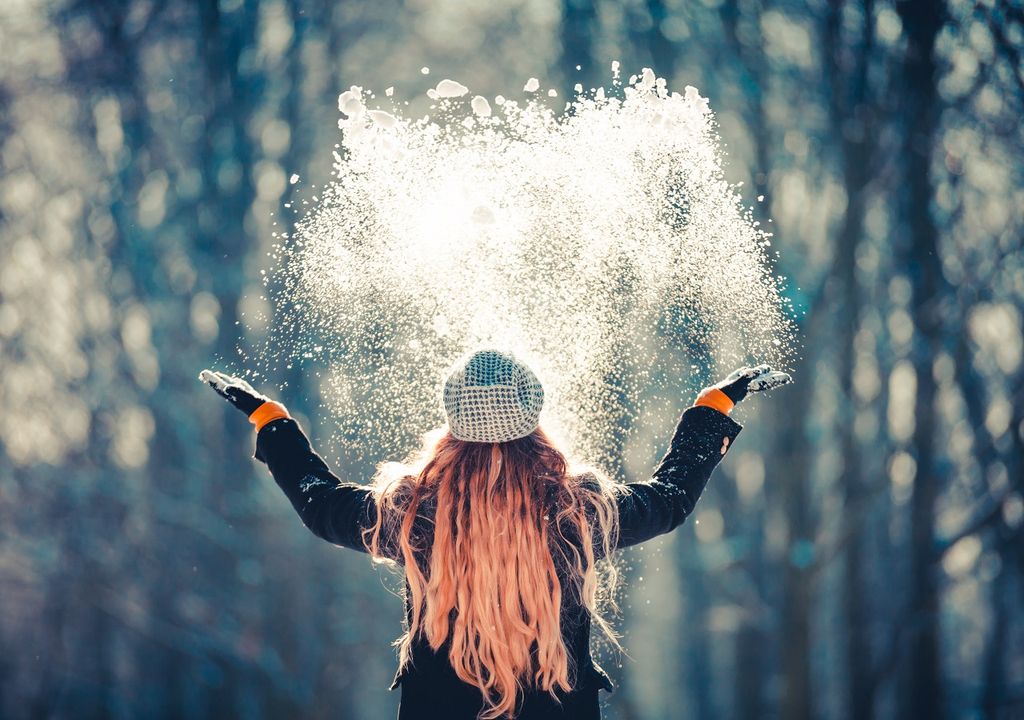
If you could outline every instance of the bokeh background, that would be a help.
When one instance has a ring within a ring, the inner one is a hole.
[[[260,298],[274,223],[297,192],[290,175],[318,184],[328,181],[337,131],[337,94],[353,84],[415,98],[445,76],[485,95],[516,94],[530,76],[563,90],[608,82],[613,59],[629,74],[650,65],[677,90],[691,83],[709,98],[727,146],[727,171],[763,223],[770,219],[803,347],[792,368],[799,384],[743,409],[747,429],[688,523],[675,534],[627,552],[621,628],[630,658],[597,651],[619,688],[603,700],[607,718],[1024,718],[1024,252],[1024,12],[1018,2],[667,0],[373,1],[247,0],[3,0],[0,9],[0,712],[3,718],[393,718],[399,693],[388,693],[401,617],[398,582],[357,554],[319,542],[306,531],[264,469],[251,461],[252,430],[194,379],[200,367],[231,360],[270,329],[238,321]],[[330,435],[310,368],[292,367],[268,387],[299,413],[313,437]],[[631,451],[654,464],[671,430]],[[372,465],[334,465],[341,476],[364,480]]]

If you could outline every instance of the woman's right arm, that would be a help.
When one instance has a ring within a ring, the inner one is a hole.
[[[306,527],[318,537],[337,545],[367,553],[361,533],[376,521],[377,507],[370,487],[340,481],[314,449],[296,421],[290,417],[285,407],[258,392],[243,379],[205,369],[199,377],[237,409],[246,415],[256,428],[257,436],[255,458],[266,464],[277,484],[285,494]],[[389,555],[390,548],[382,548],[382,552]]]
[[[370,487],[342,481],[333,474],[325,462],[312,448],[307,438],[295,420],[290,418],[279,418],[268,423],[258,431],[255,458],[266,464],[277,484],[288,498],[303,523],[314,535],[333,544],[363,552],[368,552],[362,540],[362,531],[375,523],[377,507]]]

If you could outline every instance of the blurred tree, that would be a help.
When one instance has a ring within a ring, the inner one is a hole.
[[[835,273],[831,304],[841,309],[838,344],[839,416],[837,420],[842,469],[839,481],[844,497],[844,507],[851,509],[863,502],[870,491],[863,482],[860,453],[856,432],[856,419],[860,409],[854,386],[855,364],[862,303],[858,272],[858,250],[863,236],[870,181],[877,171],[874,112],[878,102],[878,95],[869,84],[869,66],[874,54],[875,9],[873,0],[866,0],[858,10],[860,16],[857,38],[851,43],[844,37],[843,14],[849,4],[841,0],[833,0],[827,9],[824,34],[826,51],[823,68],[828,86],[831,130],[839,145],[839,162],[846,202],[840,218],[836,241]],[[845,616],[848,683],[848,706],[853,717],[869,720],[874,717],[874,689],[871,682],[872,661],[868,617],[868,598],[865,593],[864,522],[863,516],[847,515],[847,522],[857,523],[845,545],[843,612]]]
[[[578,83],[582,84],[584,93],[600,85],[601,81],[598,70],[598,63],[594,55],[594,42],[598,34],[597,13],[593,0],[560,0],[561,8],[559,67],[562,79],[562,96],[568,98],[574,97],[573,87]]]
[[[909,234],[906,262],[911,283],[911,309],[914,327],[911,357],[916,385],[913,437],[911,443],[915,465],[911,513],[911,568],[909,645],[905,664],[910,675],[905,698],[905,716],[940,719],[945,716],[944,684],[939,651],[939,570],[934,560],[936,502],[945,476],[938,460],[934,363],[941,349],[942,324],[940,295],[942,275],[938,252],[938,232],[930,210],[935,192],[932,165],[940,107],[937,90],[938,70],[935,55],[935,40],[947,16],[943,2],[896,2],[907,37],[901,83],[904,173],[902,180],[906,194],[902,202]]]
[[[773,169],[771,153],[772,137],[776,130],[767,119],[765,97],[769,90],[769,77],[773,70],[764,52],[763,43],[750,41],[762,37],[762,18],[764,9],[761,3],[741,3],[736,0],[726,0],[717,9],[725,40],[724,54],[731,59],[729,65],[737,85],[743,88],[741,106],[744,122],[752,137],[753,157],[750,167],[754,194],[758,201],[753,212],[763,222],[767,221],[767,210],[772,202],[770,180]],[[764,714],[765,662],[765,633],[762,603],[766,593],[766,559],[762,550],[763,516],[746,531],[752,539],[743,568],[753,587],[753,593],[749,593],[736,637],[736,658],[735,678],[736,716],[756,719]],[[793,712],[799,718],[810,703],[809,670],[809,635],[798,626],[808,618],[795,616],[796,626],[786,646],[784,670],[787,684],[793,691],[790,700],[799,707]],[[786,591],[794,600],[801,594],[792,583],[803,582],[799,573],[786,573]],[[727,509],[730,516],[742,511],[738,503]],[[810,531],[803,527],[794,529],[794,535],[802,536]],[[803,488],[792,486],[798,496]],[[794,496],[787,501],[799,501]]]

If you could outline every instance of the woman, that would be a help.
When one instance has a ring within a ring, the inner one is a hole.
[[[761,391],[790,382],[790,377],[765,365],[737,370],[715,386],[704,389],[681,417],[667,453],[649,481],[615,484],[595,470],[570,472],[566,459],[538,425],[544,391],[535,374],[512,353],[481,349],[456,366],[443,386],[443,402],[448,421],[425,445],[418,460],[407,465],[383,464],[371,486],[342,482],[332,474],[283,405],[259,394],[246,381],[204,369],[200,377],[251,419],[257,433],[255,458],[265,463],[309,530],[329,542],[369,553],[375,560],[403,565],[406,578],[406,632],[400,639],[400,664],[391,687],[403,686],[399,720],[444,718],[452,720],[599,718],[598,691],[614,687],[590,655],[590,623],[597,622],[616,646],[614,634],[597,611],[599,585],[615,586],[614,563],[605,563],[602,578],[596,563],[617,550],[674,530],[691,513],[712,472],[742,428],[728,414],[749,391]]]

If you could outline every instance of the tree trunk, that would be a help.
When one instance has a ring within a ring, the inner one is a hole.
[[[261,90],[262,78],[253,71],[244,73],[239,63],[245,50],[254,44],[259,9],[256,0],[247,0],[233,13],[223,14],[216,0],[205,0],[199,11],[203,35],[201,48],[206,87],[206,146],[201,165],[205,195],[200,202],[200,223],[197,247],[206,267],[214,268],[210,285],[220,309],[220,329],[214,344],[215,355],[220,358],[235,358],[238,311],[244,276],[242,269],[247,249],[245,223],[254,195],[253,171],[255,150],[247,128]],[[207,440],[231,451],[218,454],[210,465],[216,482],[212,487],[211,505],[220,513],[237,513],[238,500],[253,491],[249,471],[240,472],[236,453],[252,445],[252,430],[232,408],[222,408],[222,421],[210,429],[217,435]],[[223,682],[213,693],[212,715],[222,717],[243,713],[247,703],[257,703],[275,688],[256,673],[252,662],[229,656],[222,661]],[[245,593],[233,603],[227,613],[237,624],[238,646],[243,636],[253,638],[252,642],[263,642],[259,594]],[[209,571],[225,580],[215,591],[227,595],[237,593],[240,582],[236,568],[248,559],[256,562],[263,552],[254,543],[248,557],[225,552],[209,560]],[[248,536],[257,537],[255,527],[244,518],[236,518],[232,524]],[[234,182],[225,182],[224,168],[238,165]],[[236,646],[225,651],[240,652]]]
[[[598,76],[593,55],[593,37],[597,29],[597,20],[596,9],[592,0],[562,0],[562,19],[560,27],[561,41],[561,49],[559,63],[562,73],[563,98],[570,99],[574,96],[573,86],[578,82],[582,84],[584,92],[597,85]],[[576,70],[576,65],[580,65],[580,71]]]
[[[652,68],[658,77],[664,77],[668,82],[671,91],[677,65],[678,51],[678,46],[666,37],[663,27],[663,22],[668,16],[670,11],[663,0],[646,0],[647,10],[650,16],[651,24],[647,36],[647,44],[651,56]]]
[[[911,443],[916,466],[911,507],[911,571],[909,647],[905,656],[909,666],[906,716],[941,720],[945,716],[944,689],[940,659],[939,579],[934,550],[936,503],[942,480],[937,461],[935,401],[937,387],[931,368],[941,346],[940,290],[942,273],[938,252],[938,232],[929,208],[934,194],[931,163],[939,115],[936,60],[934,53],[935,39],[945,19],[945,4],[933,0],[929,2],[900,2],[896,4],[908,39],[902,73],[904,188],[904,210],[911,241],[908,260],[911,284],[911,312],[915,329],[910,359],[916,373],[915,425]]]
[[[783,692],[781,717],[787,720],[810,720],[813,714],[812,691],[810,675],[810,646],[811,582],[807,574],[803,556],[807,545],[812,541],[813,534],[808,492],[810,466],[804,425],[810,409],[811,388],[805,388],[791,400],[790,410],[796,422],[786,429],[787,435],[779,439],[776,446],[778,450],[777,472],[771,474],[783,484],[782,499],[783,509],[788,521],[787,527],[786,554],[784,558],[782,624],[781,628]],[[810,372],[797,374],[798,377],[809,377]]]
[[[851,508],[864,501],[863,473],[860,451],[855,432],[858,403],[853,382],[862,300],[857,273],[857,252],[863,233],[867,199],[866,189],[870,176],[874,145],[873,123],[868,108],[873,106],[868,90],[867,69],[874,43],[874,17],[873,0],[864,3],[859,42],[848,48],[842,37],[842,17],[844,0],[831,0],[826,23],[826,79],[830,84],[830,111],[833,135],[840,139],[842,173],[847,199],[837,242],[836,277],[838,281],[839,332],[838,377],[840,388],[838,433],[842,465],[840,480],[845,507]],[[865,566],[862,523],[852,534],[846,547],[843,569],[845,587],[842,602],[846,630],[847,702],[852,718],[871,720],[874,715],[874,690],[871,678],[871,651],[869,639],[867,596],[863,593]],[[853,57],[853,67],[847,68],[846,57]]]
[[[753,155],[750,171],[754,198],[763,198],[754,207],[754,214],[762,223],[766,222],[770,205],[769,182],[771,175],[771,129],[766,114],[764,101],[767,78],[765,58],[761,47],[756,44],[745,44],[740,38],[741,7],[736,0],[727,0],[719,7],[719,17],[745,90],[744,120],[753,140]],[[748,607],[736,636],[736,659],[734,683],[736,699],[735,716],[741,718],[759,718],[763,713],[765,634],[760,608]],[[753,539],[745,565],[758,599],[765,596],[765,567],[767,559],[761,549],[764,530],[764,517],[756,517],[747,527],[744,534]],[[761,22],[761,5],[755,4],[745,21],[759,27]],[[786,647],[794,656],[809,653],[809,647]],[[796,660],[791,667],[808,667],[806,663]],[[661,46],[655,42],[651,51],[657,56]],[[800,685],[809,688],[809,683],[801,680]],[[797,638],[809,639],[806,634]]]

